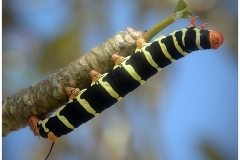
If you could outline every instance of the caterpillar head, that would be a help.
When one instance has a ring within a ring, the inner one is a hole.
[[[213,30],[209,30],[209,40],[211,47],[211,49],[216,49],[220,47],[222,45],[223,41],[223,35],[219,32]],[[196,27],[195,23],[195,19],[196,20],[198,16],[193,17],[190,21],[190,23],[189,27],[194,27],[194,28]],[[205,23],[201,25],[200,28],[201,30],[205,30],[204,29],[207,24],[208,23]]]
[[[222,45],[223,41],[223,35],[219,32],[211,30],[209,32],[209,38],[210,44],[212,49],[216,49],[220,47]]]

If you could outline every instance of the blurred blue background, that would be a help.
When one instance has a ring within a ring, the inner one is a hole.
[[[238,153],[238,136],[237,71],[237,4],[237,0],[228,1],[224,0],[185,0],[193,14],[199,16],[196,23],[198,27],[203,23],[208,22],[208,28],[220,31],[224,37],[224,44],[217,50],[208,50],[195,52],[184,58],[172,64],[153,77],[145,84],[127,96],[123,100],[73,132],[59,139],[55,145],[49,159],[68,160],[105,160],[109,159],[120,160],[131,159],[146,160],[216,160],[221,159],[236,160]],[[3,0],[2,4],[3,14],[3,52],[2,56],[3,78],[3,99],[34,83],[38,83],[83,54],[90,51],[92,47],[100,44],[128,26],[136,30],[145,30],[150,28],[159,21],[173,13],[177,0],[159,0],[131,1],[105,0],[97,2],[92,0],[66,1],[48,0],[17,0]],[[49,140],[35,138],[28,127],[10,134],[2,139],[2,152],[4,160],[44,159],[48,153],[51,144]],[[189,24],[189,19],[181,19],[162,31],[159,35],[167,35],[177,29],[181,29]]]

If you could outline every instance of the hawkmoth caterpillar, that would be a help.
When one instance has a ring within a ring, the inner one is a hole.
[[[58,138],[69,133],[77,128],[82,124],[93,118],[103,111],[122,99],[125,95],[134,90],[145,82],[149,78],[168,65],[185,56],[194,51],[210,49],[216,49],[222,45],[223,41],[223,37],[221,33],[213,30],[204,30],[206,23],[197,28],[195,25],[196,16],[191,21],[189,26],[186,27],[181,30],[176,30],[168,36],[160,36],[151,43],[146,43],[142,37],[139,37],[136,41],[137,48],[134,54],[127,57],[123,57],[117,54],[113,54],[112,59],[116,66],[108,73],[101,74],[94,70],[89,73],[93,83],[88,88],[80,90],[79,88],[67,87],[66,91],[70,96],[70,102],[65,106],[59,108],[55,114],[49,118],[40,121],[36,116],[31,116],[28,121],[30,128],[36,136],[50,139],[53,143]]]

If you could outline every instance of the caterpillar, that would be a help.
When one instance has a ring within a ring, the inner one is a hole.
[[[112,59],[115,64],[113,70],[108,73],[101,74],[95,70],[92,70],[89,74],[92,80],[92,84],[87,88],[81,90],[78,88],[66,87],[66,93],[70,96],[70,100],[68,104],[58,109],[54,115],[44,120],[40,120],[34,114],[28,119],[28,123],[35,136],[46,138],[53,142],[58,138],[69,133],[77,128],[82,124],[93,118],[103,111],[122,99],[127,94],[146,82],[148,78],[149,78],[170,64],[194,51],[210,49],[216,49],[222,45],[223,41],[223,35],[219,32],[212,30],[204,30],[204,28],[207,24],[205,23],[198,28],[195,25],[196,16],[190,20],[190,25],[180,30],[173,31],[169,36],[160,36],[151,43],[146,43],[143,37],[138,37],[136,41],[137,48],[134,54],[127,57],[123,57],[118,54],[113,54]]]

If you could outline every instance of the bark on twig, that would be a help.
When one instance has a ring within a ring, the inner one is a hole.
[[[64,90],[68,86],[72,86],[77,87],[81,89],[85,88],[89,86],[91,82],[90,78],[88,74],[92,69],[96,69],[101,73],[105,73],[111,71],[114,65],[111,59],[111,55],[117,52],[121,55],[126,56],[133,54],[135,49],[135,40],[137,36],[142,36],[143,32],[141,31],[136,31],[128,27],[125,31],[120,32],[100,45],[92,48],[91,52],[87,53],[78,59],[72,62],[65,67],[61,69],[56,73],[50,76],[46,79],[36,84],[31,85],[29,88],[26,88],[13,95],[7,97],[2,103],[2,136],[6,136],[13,131],[18,130],[27,126],[27,121],[30,116],[34,114],[41,119],[45,118],[58,108],[68,102],[68,97]]]

